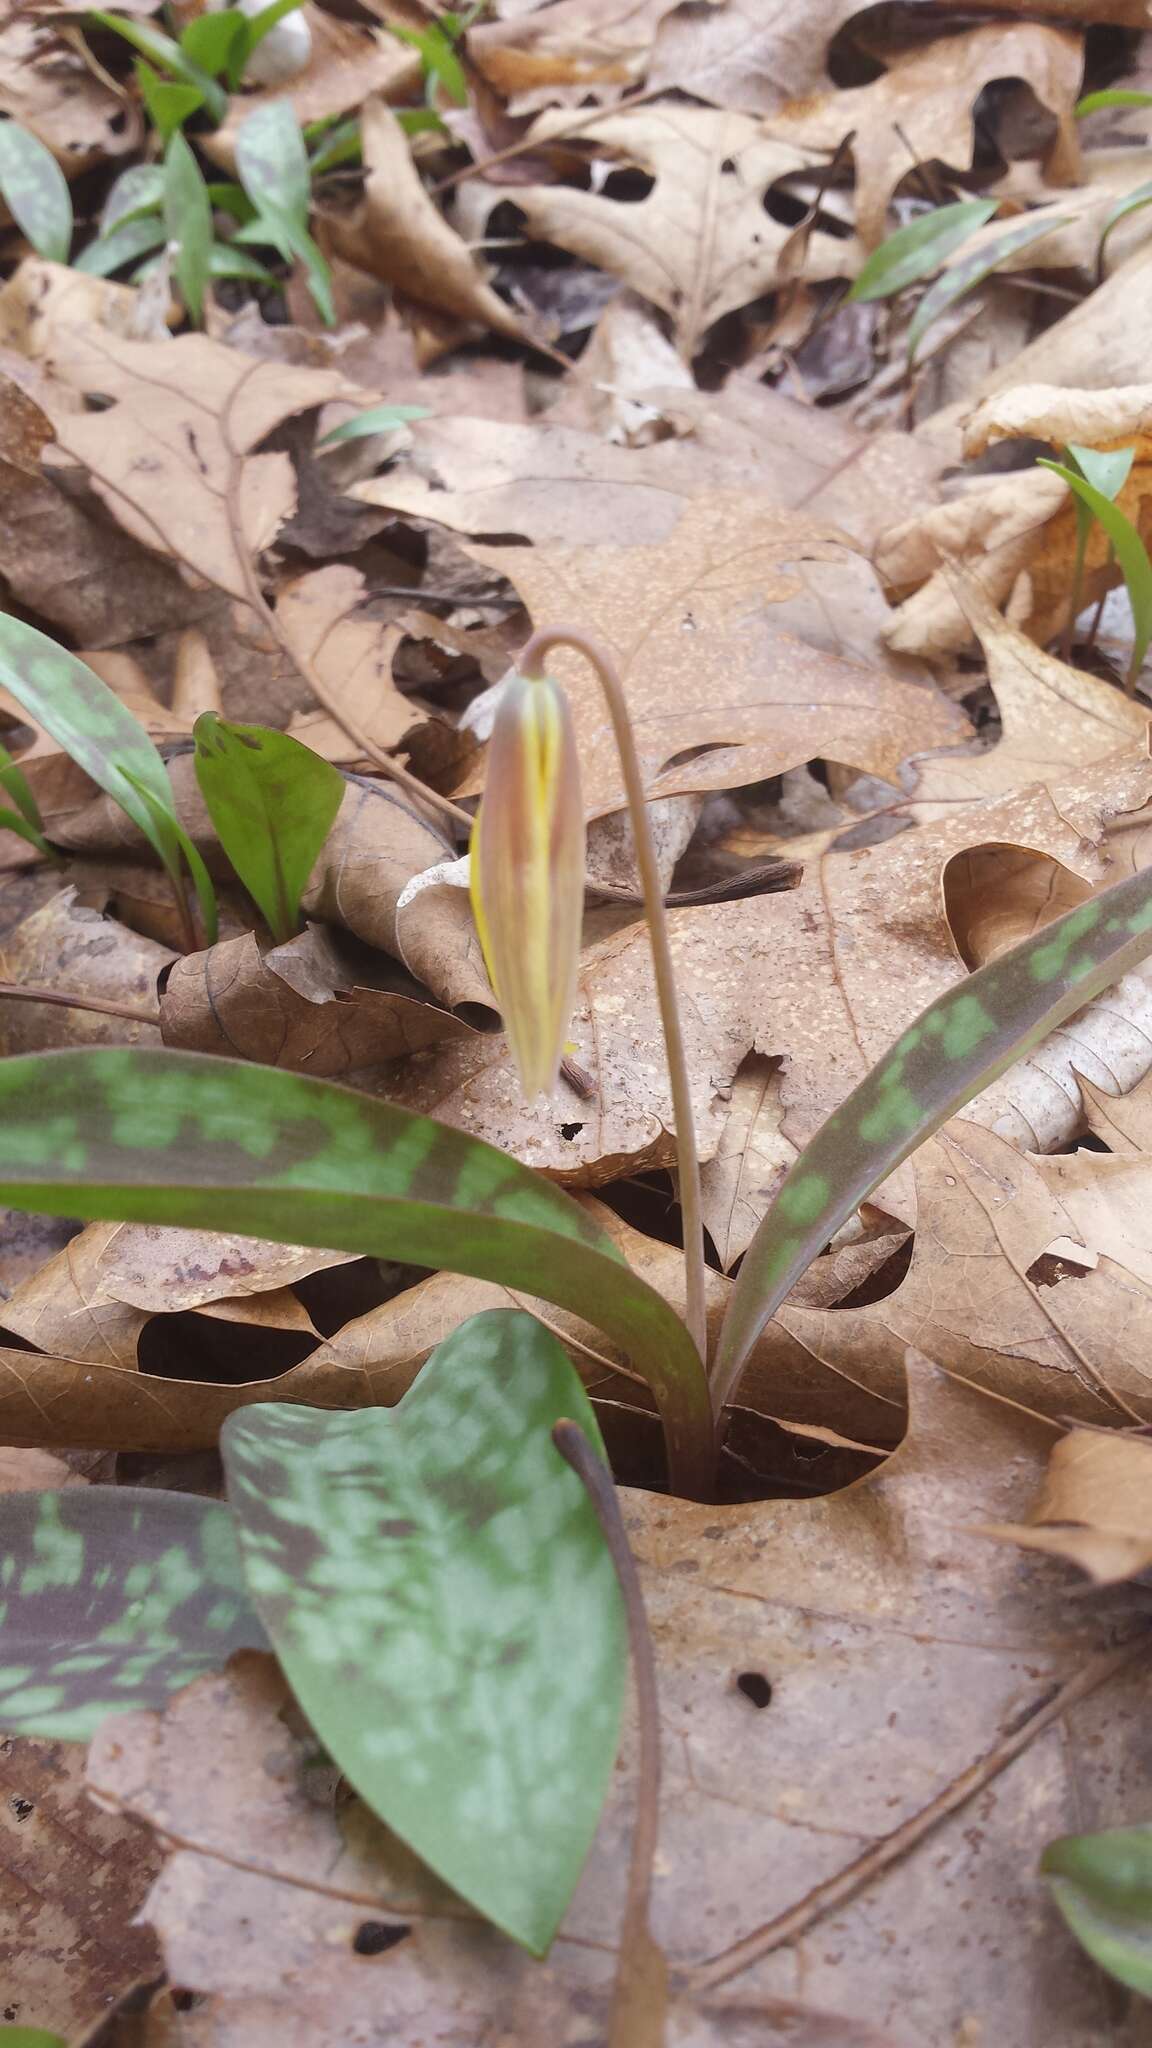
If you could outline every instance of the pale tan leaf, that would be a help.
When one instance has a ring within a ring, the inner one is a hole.
[[[354,723],[384,749],[397,746],[421,716],[415,707],[398,691],[393,680],[392,661],[403,634],[403,627],[371,618],[362,609],[368,597],[363,574],[349,564],[334,563],[287,582],[277,594],[276,618],[305,672],[321,679],[328,700],[344,708]]]
[[[692,358],[707,327],[778,284],[781,254],[792,230],[773,220],[764,207],[765,192],[778,181],[809,168],[813,154],[771,138],[744,115],[666,102],[609,114],[582,128],[581,137],[612,159],[638,165],[656,180],[652,191],[640,201],[624,203],[606,195],[558,185],[516,188],[516,205],[524,211],[532,234],[618,275],[634,290],[671,315],[682,356]],[[804,262],[806,279],[853,276],[861,259],[858,243],[818,231],[810,239]],[[532,140],[544,143],[570,116],[548,112],[533,125]]]
[[[0,980],[111,1000],[139,1010],[143,1019],[156,1008],[157,976],[174,958],[172,951],[79,904],[71,889],[62,891],[9,934],[0,945]],[[0,1002],[0,1046],[5,1054],[43,1050],[55,1046],[106,1045],[145,1045],[159,1043],[157,1025],[138,1019],[23,1001]]]
[[[1027,1524],[989,1524],[984,1533],[1073,1561],[1101,1585],[1113,1584],[1148,1570],[1152,1563],[1152,1441],[1116,1432],[1074,1430],[1054,1444],[1040,1494]]]
[[[396,116],[381,98],[366,99],[360,116],[366,177],[364,203],[353,218],[329,220],[328,231],[334,247],[346,260],[378,277],[416,304],[523,340],[523,324],[484,279],[470,251],[428,195],[412,157],[408,139]]]

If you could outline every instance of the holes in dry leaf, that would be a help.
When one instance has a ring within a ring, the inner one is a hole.
[[[368,1957],[381,1955],[397,1945],[411,1933],[410,1925],[402,1923],[391,1924],[379,1921],[365,1921],[357,1928],[352,1941],[353,1952],[357,1955]]]
[[[559,1127],[561,1137],[568,1142],[573,1142],[583,1131],[585,1127],[582,1122],[562,1123]]]
[[[10,1808],[18,1823],[26,1821],[34,1811],[34,1804],[30,1799],[17,1795],[10,1798],[9,1803]]]
[[[762,1710],[770,1704],[773,1696],[773,1687],[771,1682],[763,1672],[748,1670],[738,1674],[735,1681],[736,1688],[746,1697],[755,1708]]]
[[[1052,1287],[1065,1280],[1082,1278],[1092,1270],[1091,1266],[1079,1264],[1069,1257],[1046,1252],[1036,1259],[1026,1271],[1025,1278],[1034,1288],[1041,1289]]]
[[[633,204],[642,202],[653,191],[656,181],[653,176],[634,167],[626,166],[611,172],[605,181],[602,190],[604,196],[618,202]]]
[[[736,173],[737,169],[737,165],[735,159],[729,157],[724,159],[720,167],[722,174],[731,175]]]

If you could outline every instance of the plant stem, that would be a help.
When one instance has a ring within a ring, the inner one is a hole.
[[[606,2048],[661,2048],[664,2039],[668,1964],[650,1929],[650,1903],[653,1866],[658,1843],[661,1770],[660,1723],[655,1661],[642,1588],[610,1473],[579,1426],[569,1419],[560,1419],[552,1430],[553,1443],[582,1483],[601,1528],[614,1565],[625,1610],[637,1706],[639,1754],[636,1812]]]
[[[1061,659],[1070,666],[1072,662],[1074,628],[1079,612],[1088,533],[1088,524],[1078,516],[1081,509],[1077,504],[1077,534],[1071,594],[1068,613],[1062,636],[1061,647]]]
[[[582,656],[597,675],[609,710],[629,808],[663,1030],[675,1124],[686,1277],[686,1324],[702,1360],[707,1364],[707,1338],[704,1245],[700,1177],[691,1093],[663,895],[649,821],[643,778],[623,686],[613,658],[608,651],[577,629],[547,628],[534,634],[519,658],[518,671],[527,677],[540,676],[546,655],[556,647],[568,647]]]
[[[37,1002],[52,1005],[83,1010],[119,1018],[157,1028],[160,1023],[160,1011],[78,992],[56,990],[36,985],[25,985],[0,982],[0,999]]]

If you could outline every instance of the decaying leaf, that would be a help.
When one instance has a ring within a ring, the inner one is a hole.
[[[392,661],[403,634],[402,627],[372,619],[360,611],[368,596],[362,572],[337,562],[286,583],[277,594],[276,618],[304,671],[321,679],[327,698],[345,708],[357,726],[383,748],[396,747],[418,721],[419,713],[394,685]]]
[[[390,989],[356,983],[321,927],[311,926],[303,938],[262,953],[252,932],[177,962],[164,990],[160,1019],[165,1044],[186,1050],[214,1052],[297,1069],[324,1078],[402,1057],[424,1045],[471,1034],[471,1028],[449,1012]]]
[[[810,167],[811,153],[767,136],[745,115],[666,103],[613,113],[581,127],[581,139],[615,158],[639,165],[656,180],[651,192],[638,202],[623,203],[601,194],[563,186],[519,187],[515,196],[533,234],[623,277],[632,288],[672,317],[682,356],[692,358],[706,330],[727,313],[772,289],[779,282],[781,254],[791,232],[768,216],[763,201],[769,187]],[[860,262],[857,243],[816,232],[808,245],[803,272],[809,280],[852,275]],[[546,113],[533,125],[532,140],[545,143],[568,117]]]
[[[1080,157],[1072,111],[1081,83],[1082,51],[1079,37],[1038,23],[996,24],[937,40],[897,58],[890,70],[873,82],[779,111],[767,122],[767,133],[801,148],[835,150],[849,134],[856,172],[854,213],[857,232],[868,249],[883,240],[888,205],[895,186],[908,175],[914,161],[941,161],[961,171],[970,165],[975,145],[974,106],[981,93],[993,79],[1022,78],[1057,118],[1056,135],[1047,156],[1053,182],[1074,183]]]
[[[69,1044],[156,1044],[157,1023],[146,1021],[156,1011],[157,976],[175,957],[170,950],[79,904],[72,891],[64,890],[9,933],[0,946],[0,979],[127,1005],[129,1017],[102,1014],[97,1010],[52,1006],[26,1001],[0,1002],[0,1046],[5,1054]]]
[[[1052,1448],[1042,1490],[1027,1524],[989,1524],[985,1532],[1078,1564],[1097,1584],[1110,1585],[1148,1570],[1152,1563],[1152,1443],[1144,1436],[1080,1429],[1060,1438]]]
[[[196,334],[161,342],[125,341],[94,328],[59,328],[49,357],[54,375],[77,393],[115,402],[97,413],[61,412],[54,422],[60,447],[88,469],[94,489],[129,534],[235,598],[251,595],[249,557],[268,547],[295,506],[295,483],[287,454],[254,452],[284,419],[339,397],[362,400],[366,394],[334,371],[288,367],[252,360]]]
[[[509,335],[522,336],[522,323],[484,280],[470,252],[426,193],[411,157],[407,138],[395,115],[381,98],[366,100],[360,117],[367,176],[363,206],[350,222],[330,221],[328,230],[337,252],[361,269],[368,270],[416,305]]]

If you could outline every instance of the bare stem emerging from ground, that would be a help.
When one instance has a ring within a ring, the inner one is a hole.
[[[582,656],[597,674],[608,707],[627,795],[665,1043],[675,1121],[687,1288],[686,1323],[702,1360],[707,1361],[705,1269],[700,1177],[690,1087],[663,896],[649,821],[643,779],[622,683],[611,654],[575,628],[544,629],[532,636],[517,663],[521,675],[540,677],[547,655],[555,648],[568,647]]]
[[[36,985],[25,985],[0,982],[0,999],[27,1001],[87,1011],[119,1018],[157,1028],[160,1023],[160,1009],[133,1005],[106,998],[76,992],[62,991]]]
[[[601,1527],[615,1567],[626,1614],[638,1716],[639,1760],[635,1818],[607,2048],[663,2048],[668,1968],[664,1953],[652,1935],[649,1918],[653,1867],[658,1844],[661,1767],[659,1710],[655,1662],[641,1584],[620,1512],[616,1490],[609,1471],[576,1422],[563,1418],[552,1428],[553,1443],[582,1482]]]

